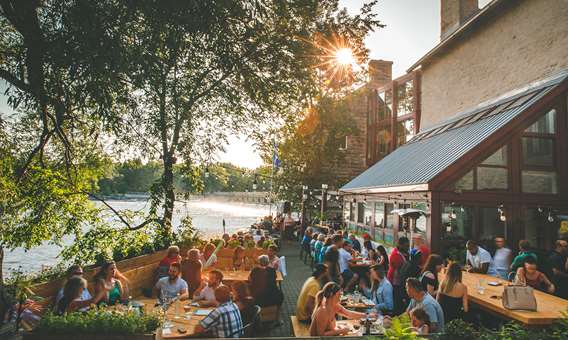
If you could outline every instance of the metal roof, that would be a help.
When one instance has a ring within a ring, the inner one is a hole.
[[[418,191],[427,189],[427,184],[444,170],[470,151],[479,146],[482,142],[542,98],[554,88],[568,78],[568,73],[565,71],[544,82],[538,82],[538,86],[527,86],[525,92],[516,91],[514,95],[507,98],[499,97],[488,105],[471,110],[465,114],[456,115],[440,125],[416,135],[411,141],[401,146],[342,187],[340,191],[347,193],[371,193],[375,189],[384,188],[407,187],[408,191]]]

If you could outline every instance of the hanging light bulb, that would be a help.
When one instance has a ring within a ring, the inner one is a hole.
[[[539,213],[542,213],[543,212],[543,208],[539,206],[537,209]]]
[[[456,219],[457,217],[456,211],[452,209],[450,214],[449,215],[450,219]]]
[[[210,175],[208,167],[206,167],[205,170],[204,174],[205,178],[209,178],[209,174]]]
[[[256,190],[258,185],[257,178],[257,176],[255,175],[252,187],[254,191],[255,190]]]
[[[547,220],[551,223],[554,222],[554,217],[552,215],[551,211],[549,211]]]
[[[461,205],[460,210],[462,213],[466,211],[465,210],[463,206],[462,207]]]
[[[499,217],[500,221],[505,222],[506,220],[506,216],[504,212],[503,205],[501,204],[498,208]]]

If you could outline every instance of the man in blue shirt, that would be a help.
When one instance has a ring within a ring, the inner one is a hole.
[[[444,328],[444,316],[442,308],[436,300],[432,296],[425,292],[421,282],[415,278],[408,278],[406,281],[406,287],[407,293],[411,300],[406,312],[410,313],[414,308],[422,308],[428,314],[431,324],[431,333],[443,332]]]
[[[392,285],[385,276],[385,274],[381,267],[377,265],[370,266],[371,288],[363,287],[363,293],[375,303],[375,309],[382,314],[392,314],[394,306],[393,295],[393,289]],[[361,281],[363,284],[364,280]]]

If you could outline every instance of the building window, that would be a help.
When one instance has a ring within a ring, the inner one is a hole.
[[[385,205],[385,209],[386,221],[385,228],[389,229],[393,229],[394,227],[395,216],[392,212],[393,209],[394,211],[394,205],[390,203],[386,204]]]
[[[396,86],[397,94],[397,117],[413,114],[415,102],[414,79],[410,79]]]
[[[373,207],[374,203],[372,202],[365,202],[364,205],[364,224],[368,226],[371,226],[371,224],[373,213]]]
[[[345,138],[340,139],[339,150],[346,150],[348,146],[348,136],[343,137]]]
[[[384,218],[385,214],[384,207],[384,203],[382,202],[376,202],[375,205],[375,226],[378,227],[384,227]]]
[[[466,240],[471,238],[474,220],[474,208],[466,206],[457,206],[446,202],[442,202],[442,214],[441,218],[443,227],[442,234],[442,238],[448,240]]]
[[[509,186],[508,149],[506,145],[498,150],[466,174],[460,179],[454,183],[454,190],[460,191],[467,190],[507,190]]]
[[[492,244],[495,237],[505,235],[505,222],[500,220],[500,215],[498,209],[495,207],[479,207],[479,222],[477,234],[479,235],[478,240],[484,244]]]
[[[354,222],[355,222],[355,204],[354,202],[350,202],[349,205],[349,221]]]
[[[365,209],[365,204],[363,203],[357,203],[357,223],[364,223]]]
[[[472,170],[467,173],[459,180],[455,183],[454,189],[457,190],[474,190],[474,170]]]
[[[413,119],[409,119],[397,122],[397,146],[400,146],[404,144],[410,140],[414,135],[415,134],[414,121]]]
[[[522,191],[528,193],[539,193],[554,194],[558,193],[558,186],[555,157],[556,148],[555,144],[556,132],[556,110],[552,109],[525,130],[521,138],[521,155],[522,163],[521,182]]]

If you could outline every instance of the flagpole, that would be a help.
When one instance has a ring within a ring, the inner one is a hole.
[[[272,212],[271,214],[272,208],[272,200],[273,184],[274,168],[275,162],[275,158],[273,154],[272,160],[272,164],[270,180],[270,185],[269,204],[269,215],[272,216]]]

